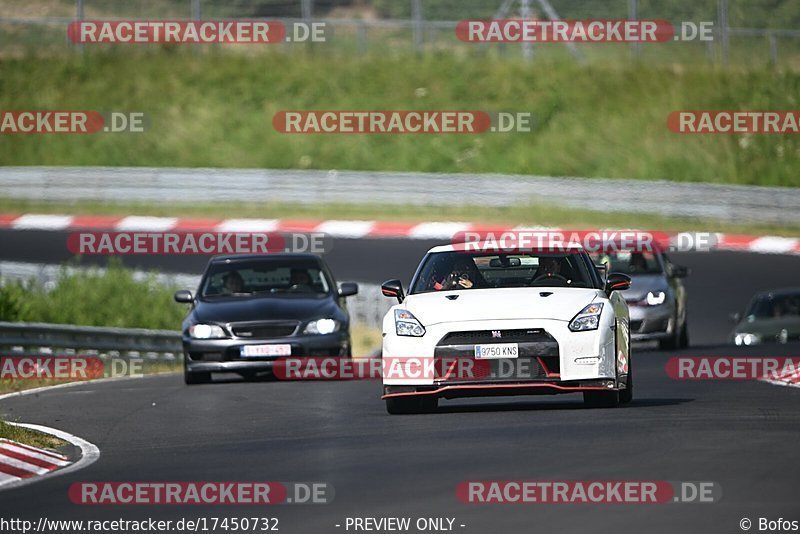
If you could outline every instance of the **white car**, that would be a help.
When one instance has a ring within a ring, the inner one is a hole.
[[[479,245],[470,251],[448,245],[431,248],[418,267],[406,296],[398,279],[385,281],[381,292],[398,300],[383,319],[383,395],[389,414],[414,413],[435,410],[439,398],[583,392],[584,403],[594,406],[612,406],[631,401],[633,390],[631,363],[629,313],[621,292],[630,286],[630,277],[615,272],[606,276],[605,270],[594,265],[586,252],[577,245],[557,251],[500,251]]]

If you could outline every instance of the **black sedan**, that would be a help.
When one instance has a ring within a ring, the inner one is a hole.
[[[309,254],[273,254],[220,256],[211,259],[202,277],[197,295],[184,289],[175,293],[176,302],[191,304],[191,310],[182,324],[185,382],[191,384],[210,382],[212,372],[233,372],[248,378],[270,370],[276,358],[291,356],[334,356],[349,357],[351,353],[349,318],[343,298],[358,293],[358,284],[345,282],[338,286],[326,264],[317,256]]]
[[[731,341],[737,345],[753,345],[765,343],[784,343],[800,341],[800,288],[787,288],[763,292],[755,295],[751,301],[743,317],[737,313],[730,316],[737,323],[730,336]]]

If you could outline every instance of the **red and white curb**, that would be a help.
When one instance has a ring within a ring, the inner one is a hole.
[[[30,446],[6,439],[0,439],[0,486],[8,482],[13,482],[45,474],[70,464],[69,457],[43,449]]]
[[[762,381],[775,385],[795,387],[800,387],[800,369],[796,369],[798,370],[784,372],[782,375],[774,379],[765,379]]]
[[[462,222],[425,222],[417,223],[367,220],[323,220],[259,219],[220,219],[132,216],[121,217],[111,216],[53,215],[30,214],[0,214],[0,228],[24,230],[144,232],[244,232],[321,232],[336,238],[396,238],[448,240],[460,232],[502,232],[528,230],[532,229],[555,232],[569,230],[554,228],[508,227],[484,225]],[[726,250],[776,254],[800,254],[800,238],[717,233],[717,249]]]
[[[70,443],[81,451],[80,457],[74,461],[61,454],[0,438],[0,490],[21,486],[46,478],[61,475],[84,468],[96,461],[100,455],[99,449],[93,444],[78,437],[62,431],[44,426],[31,424],[13,423],[6,423],[51,435]]]

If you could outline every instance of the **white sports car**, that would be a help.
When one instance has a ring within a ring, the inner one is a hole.
[[[577,246],[555,251],[500,251],[478,246],[470,252],[450,245],[431,248],[423,259],[413,277],[407,296],[398,279],[384,282],[381,293],[399,300],[383,319],[383,396],[390,414],[426,412],[435,409],[440,398],[582,392],[586,404],[594,406],[614,406],[631,400],[633,391],[628,308],[619,291],[629,288],[631,278],[596,267],[586,252]]]

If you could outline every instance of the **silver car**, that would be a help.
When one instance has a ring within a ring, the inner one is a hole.
[[[663,251],[619,251],[594,255],[594,260],[599,264],[606,264],[609,272],[620,272],[628,275],[632,278],[631,288],[621,293],[629,305],[631,337],[633,341],[658,341],[660,349],[671,349],[687,347],[689,342],[687,315],[687,294],[682,280],[690,273],[686,267],[673,264]]]

